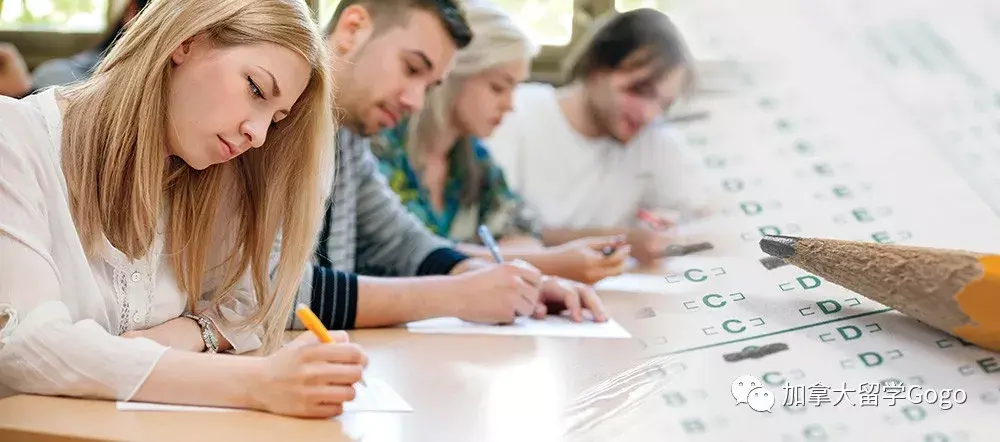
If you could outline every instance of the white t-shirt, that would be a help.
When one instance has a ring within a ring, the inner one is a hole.
[[[61,168],[62,115],[52,88],[20,100],[0,96],[0,326],[0,398],[17,392],[127,400],[133,396],[167,348],[151,340],[119,337],[123,331],[149,328],[184,314],[187,296],[179,290],[172,266],[163,251],[163,229],[156,235],[154,248],[144,257],[133,262],[106,240],[99,257],[86,257],[70,211],[65,178]],[[230,328],[218,317],[212,319],[237,353],[258,349],[261,343],[255,331]],[[250,313],[254,302],[252,283],[246,277],[222,312],[233,320]],[[210,294],[221,281],[205,280],[205,291]]]
[[[696,173],[698,169],[683,149],[682,138],[676,130],[662,122],[649,125],[625,145],[611,138],[587,138],[576,131],[567,121],[557,101],[557,91],[551,84],[525,83],[515,91],[514,110],[508,114],[486,144],[495,160],[503,169],[509,185],[537,210],[545,227],[570,229],[624,227],[634,225],[637,209],[686,211],[700,206],[706,184]]]

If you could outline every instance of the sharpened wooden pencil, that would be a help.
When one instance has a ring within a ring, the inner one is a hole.
[[[759,243],[763,251],[835,284],[899,311],[928,325],[989,350],[1000,351],[1000,256],[968,251],[831,239],[784,236],[765,236]]]

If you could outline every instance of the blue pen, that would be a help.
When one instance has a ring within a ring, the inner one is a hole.
[[[477,230],[480,237],[484,244],[490,252],[497,263],[502,263],[503,259],[498,246],[488,227],[485,225],[480,225]]]
[[[489,229],[486,225],[480,225],[477,230],[479,236],[498,264],[503,263],[503,259],[500,253],[499,247]],[[533,305],[536,304],[532,301],[523,294],[520,296]]]

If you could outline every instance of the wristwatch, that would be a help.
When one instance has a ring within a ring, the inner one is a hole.
[[[219,342],[214,330],[214,323],[209,319],[204,316],[185,314],[184,317],[194,320],[197,322],[201,329],[201,334],[205,344],[205,352],[210,353],[217,353],[219,348]]]

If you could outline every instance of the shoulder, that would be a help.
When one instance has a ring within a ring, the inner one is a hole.
[[[0,179],[0,188],[7,187],[12,189],[28,202],[32,204],[45,204],[50,201],[59,200],[63,183],[57,148],[49,134],[49,127],[42,111],[30,99],[16,100],[0,96]]]
[[[52,144],[52,136],[49,132],[50,128],[38,101],[43,99],[36,94],[19,100],[0,96],[0,147],[4,160],[20,159],[32,162],[51,160]]]
[[[0,123],[7,127],[13,124],[29,124],[32,126],[27,129],[41,128],[45,128],[45,120],[41,105],[41,101],[49,97],[52,91],[41,91],[41,92],[19,99],[4,96],[0,95]],[[20,131],[5,131],[0,133],[7,134],[19,132]]]

